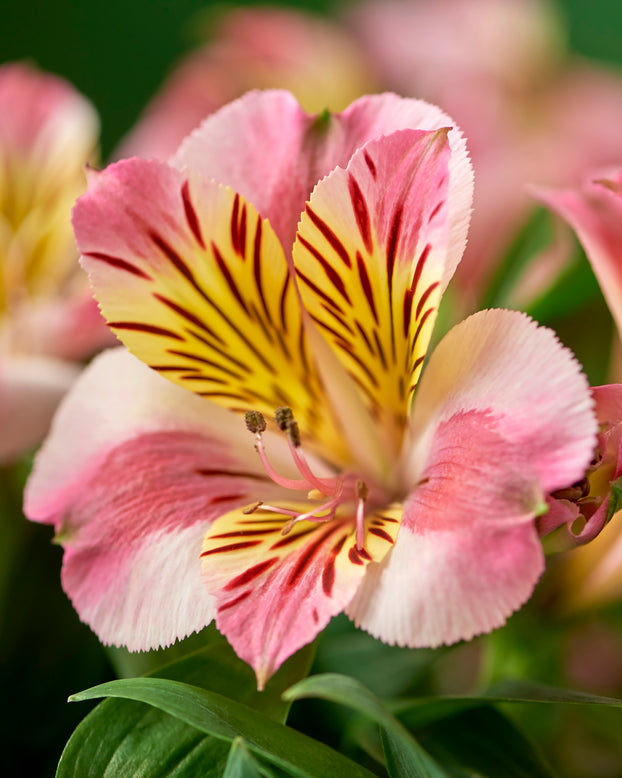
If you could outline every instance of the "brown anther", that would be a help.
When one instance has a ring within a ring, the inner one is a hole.
[[[301,438],[299,429],[298,425],[296,421],[292,419],[287,425],[287,432],[288,438],[292,445],[297,448],[301,445]]]
[[[275,412],[275,420],[281,431],[286,431],[290,423],[294,421],[293,411],[290,407],[282,406],[277,408]]]
[[[245,413],[245,423],[250,432],[260,434],[266,430],[266,422],[264,416],[258,411],[251,410]]]
[[[358,499],[362,499],[364,501],[367,499],[369,492],[368,486],[364,481],[360,479],[356,481],[356,495]]]

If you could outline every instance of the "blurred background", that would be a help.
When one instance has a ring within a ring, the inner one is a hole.
[[[67,695],[113,677],[118,670],[119,657],[112,658],[86,626],[82,625],[60,588],[61,549],[51,544],[52,529],[29,524],[21,518],[21,490],[31,459],[0,471],[0,548],[0,687],[4,692],[6,722],[2,728],[3,745],[0,751],[0,772],[4,775],[52,775],[66,739],[88,710],[86,704],[67,705]],[[211,3],[198,0],[116,0],[81,2],[74,0],[33,0],[3,4],[0,28],[0,62],[24,58],[44,69],[64,76],[94,103],[101,120],[101,160],[110,159],[176,61],[212,35],[218,24],[232,9],[258,3]],[[622,66],[622,4],[613,0],[561,0],[557,5],[565,26],[569,48],[575,53],[616,66]],[[592,633],[604,628],[599,620],[590,616],[569,650],[577,662],[576,684],[598,693],[622,694],[622,672],[618,648],[622,651],[622,632],[616,632],[618,642],[603,641],[603,686],[592,672],[581,675],[585,653],[593,650]],[[591,719],[590,729],[603,739],[604,762],[585,775],[622,776],[622,753],[611,751],[607,730],[616,726],[605,715]],[[356,17],[357,2],[342,3],[326,0],[274,4],[327,16]],[[608,605],[611,623],[620,624],[619,605]],[[525,656],[514,648],[514,660],[522,663],[534,646],[524,646]],[[593,365],[593,382],[605,380]],[[568,759],[568,775],[583,774],[571,772],[572,754]]]

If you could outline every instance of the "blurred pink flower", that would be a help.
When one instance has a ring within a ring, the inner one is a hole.
[[[352,21],[387,87],[438,103],[456,119],[468,139],[475,172],[474,211],[468,246],[457,275],[463,310],[477,305],[496,267],[533,206],[525,187],[530,183],[555,186],[576,185],[587,166],[611,164],[622,156],[622,79],[617,72],[568,56],[564,45],[563,28],[550,3],[539,0],[375,0],[353,7]],[[537,283],[543,285],[558,268],[557,257],[552,257],[550,273],[539,269]]]
[[[549,491],[566,487],[582,475],[591,458],[596,430],[589,388],[575,360],[550,332],[519,312],[492,310],[476,314],[452,329],[434,350],[419,384],[438,304],[465,247],[473,180],[461,134],[446,115],[431,105],[386,94],[359,99],[341,114],[309,116],[283,91],[250,94],[217,112],[184,142],[170,164],[136,159],[118,163],[93,177],[73,216],[82,257],[109,325],[144,364],[124,351],[111,350],[87,369],[64,403],[27,486],[25,511],[31,519],[53,524],[65,551],[62,582],[80,615],[104,640],[137,650],[166,644],[215,620],[240,656],[254,667],[260,687],[287,657],[318,634],[343,609],[361,627],[388,643],[425,647],[458,641],[495,628],[527,600],[545,566],[536,523]]]
[[[290,9],[259,7],[229,10],[212,31],[208,42],[182,59],[169,75],[160,91],[147,107],[137,125],[122,142],[115,156],[119,158],[134,156],[168,159],[187,135],[215,110],[253,88],[283,88],[292,92],[306,111],[342,110],[355,98],[374,89],[374,82],[364,54],[347,31],[327,19]]]
[[[0,66],[0,430],[0,463],[11,461],[43,438],[56,405],[79,371],[75,362],[109,341],[104,326],[81,272],[70,223],[72,204],[85,187],[84,165],[94,152],[99,122],[91,105],[62,79],[18,63]]]
[[[583,494],[568,502],[563,500],[554,507],[554,512],[565,511],[565,521],[570,524],[579,517],[587,520],[578,538],[591,539],[611,520],[600,536],[581,552],[575,552],[568,562],[567,573],[570,580],[568,599],[575,604],[597,604],[622,597],[622,524],[617,513],[622,506],[622,384],[594,388],[597,415],[601,428],[596,458],[586,477]],[[617,326],[619,337],[622,338],[622,167],[595,171],[585,179],[583,186],[572,189],[536,189],[535,194],[574,229],[585,250]]]

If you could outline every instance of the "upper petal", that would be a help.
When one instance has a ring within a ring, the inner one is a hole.
[[[615,169],[593,174],[580,190],[557,190],[535,189],[536,196],[568,222],[576,232],[586,252],[618,328],[618,332],[622,334],[622,265],[619,260],[622,250],[622,169]]]
[[[342,113],[313,116],[304,113],[291,94],[279,91],[252,92],[215,113],[184,141],[171,163],[179,168],[192,167],[208,178],[212,178],[231,187],[252,203],[261,215],[269,220],[286,251],[293,244],[298,220],[306,202],[316,183],[338,166],[345,167],[357,149],[369,141],[402,129],[415,128],[430,130],[453,126],[452,120],[439,109],[422,101],[401,98],[392,94],[366,96],[355,101]],[[452,220],[450,259],[447,272],[447,280],[458,263],[465,245],[472,191],[472,174],[466,157],[465,142],[458,130],[451,132],[451,146],[456,152],[451,161],[451,180],[464,179],[468,186],[451,188]]]
[[[261,410],[271,416],[276,406],[292,406],[303,430],[338,451],[338,442],[328,407],[323,408],[321,387],[304,331],[299,301],[282,249],[269,224],[260,218],[253,206],[231,190],[187,170],[183,174],[161,162],[132,159],[111,166],[95,176],[86,195],[79,200],[74,211],[74,224],[79,248],[104,315],[117,335],[139,358],[177,384],[236,411]]]
[[[447,129],[433,131],[403,130],[369,143],[355,154],[345,170],[339,167],[317,185],[303,214],[293,251],[294,264],[304,305],[362,392],[367,407],[394,450],[399,448],[408,410],[430,338],[446,274],[451,228],[449,193],[452,184],[449,167],[451,152]]]

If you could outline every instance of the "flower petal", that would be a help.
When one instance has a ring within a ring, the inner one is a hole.
[[[414,647],[454,642],[497,627],[529,597],[544,566],[535,518],[546,509],[546,493],[567,486],[582,477],[592,457],[597,427],[588,384],[576,362],[551,331],[540,327],[523,314],[510,311],[482,311],[456,326],[441,342],[429,361],[416,398],[412,426],[415,443],[405,458],[404,477],[410,489],[398,538],[391,554],[380,566],[370,566],[370,572],[347,612],[360,626],[386,641]]]
[[[368,144],[354,155],[346,170],[339,168],[317,185],[303,215],[292,254],[304,305],[361,390],[370,412],[398,450],[407,414],[432,331],[441,294],[450,233],[448,195],[450,150],[447,129],[430,132],[406,129]]]
[[[356,624],[384,642],[412,647],[433,647],[468,639],[502,625],[510,614],[527,600],[544,568],[544,557],[537,533],[532,524],[523,524],[501,529],[487,527],[476,533],[467,528],[459,528],[420,531],[402,525],[393,551],[381,564],[369,566],[365,582],[346,611]]]
[[[439,344],[431,357],[416,395],[411,430],[413,444],[405,459],[404,478],[411,489],[416,485],[426,465],[434,436],[440,424],[464,411],[477,411],[485,414],[498,434],[508,441],[508,456],[517,446],[523,449],[524,462],[529,461],[544,493],[566,487],[582,477],[593,455],[597,425],[588,383],[573,355],[559,343],[553,331],[539,326],[525,315],[515,311],[487,310],[473,315],[452,329]]]
[[[338,448],[328,408],[322,414],[322,392],[308,349],[299,302],[282,249],[268,223],[261,220],[254,208],[231,190],[190,173],[183,174],[161,163],[135,159],[113,165],[96,177],[87,194],[78,201],[73,216],[78,243],[98,299],[110,326],[134,354],[171,380],[200,395],[240,412],[256,409],[271,415],[277,406],[292,406],[304,432],[313,429],[317,436]]]
[[[331,115],[327,113],[311,116],[304,113],[290,93],[275,90],[250,93],[220,110],[208,119],[184,141],[171,163],[178,168],[191,167],[206,177],[230,186],[253,205],[262,216],[268,218],[286,252],[294,242],[297,224],[305,203],[317,182],[338,166],[345,167],[355,152],[369,141],[402,129],[434,130],[454,125],[452,120],[439,109],[422,101],[401,98],[392,94],[366,96],[354,101],[343,113]],[[451,132],[452,157],[451,170],[452,190],[450,194],[452,220],[450,256],[447,267],[447,281],[464,251],[472,194],[472,172],[467,159],[464,140],[457,129]]]
[[[67,362],[38,356],[14,356],[3,354],[0,360],[0,428],[2,432],[0,439],[0,463],[12,462],[32,447],[40,443],[47,432],[57,405],[79,374],[79,368]]]
[[[282,491],[267,478],[254,451],[253,440],[239,418],[163,379],[123,350],[114,349],[100,356],[83,374],[59,409],[51,434],[38,456],[25,493],[25,512],[30,519],[55,525],[58,540],[64,547],[63,584],[81,618],[90,624],[104,642],[126,645],[133,650],[165,645],[207,624],[214,616],[213,601],[202,586],[199,557],[202,539],[211,522],[226,511],[257,499],[278,498]]]
[[[543,188],[533,189],[536,196],[568,222],[577,234],[584,248],[618,328],[618,332],[622,334],[622,266],[619,260],[622,249],[622,169],[615,169],[593,174],[590,181],[586,182],[581,190],[548,190]]]
[[[236,510],[213,523],[205,538],[202,555],[204,580],[208,590],[215,595],[217,604],[217,626],[225,634],[239,656],[254,667],[260,689],[286,658],[315,637],[326,625],[331,617],[342,611],[354,594],[371,560],[381,560],[393,544],[399,523],[400,509],[389,508],[380,515],[368,517],[363,551],[357,551],[353,515],[344,515],[322,524],[304,521],[294,524],[288,534],[281,534],[291,515],[260,509],[250,515]],[[280,503],[280,508],[304,513],[313,507],[310,502],[292,503]]]

